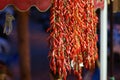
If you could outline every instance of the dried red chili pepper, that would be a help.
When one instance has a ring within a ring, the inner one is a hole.
[[[73,71],[75,75],[76,75],[78,80],[82,80],[82,75],[81,77],[82,71],[83,64],[85,68],[90,68],[88,69],[94,68],[95,64],[95,59],[96,61],[98,57],[97,50],[97,36],[96,32],[97,18],[94,9],[94,1],[92,0],[53,0],[51,10],[50,23],[51,27],[47,30],[50,31],[50,38],[49,36],[50,48],[49,56],[50,60],[50,69],[53,71],[54,75],[58,74],[59,76],[59,78],[61,78],[64,80],[66,80],[67,72],[69,72]]]

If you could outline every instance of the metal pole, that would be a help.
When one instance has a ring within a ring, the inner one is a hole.
[[[104,8],[105,9],[101,10],[100,21],[100,80],[107,80],[107,0],[104,0]]]

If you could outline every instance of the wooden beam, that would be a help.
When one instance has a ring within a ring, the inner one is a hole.
[[[29,43],[29,34],[28,23],[29,17],[28,19],[29,15],[28,17],[28,12],[18,12],[17,10],[17,26],[18,40],[19,55],[20,57],[20,68],[21,76],[21,80],[31,80],[30,69],[30,58]]]

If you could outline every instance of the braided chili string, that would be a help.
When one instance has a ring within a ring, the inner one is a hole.
[[[94,9],[94,4],[93,0],[53,0],[51,10],[50,23],[51,27],[47,30],[50,31],[49,41],[50,43],[50,50],[49,54],[50,64],[50,68],[54,75],[58,75],[58,78],[65,80],[66,80],[67,75],[68,71],[70,73],[72,70],[74,73],[74,75],[76,75],[78,80],[82,80],[82,75],[81,77],[82,72],[82,68],[84,64],[84,67],[90,69],[95,67],[95,59],[96,61],[98,57],[97,50],[97,36],[96,32],[97,18]]]

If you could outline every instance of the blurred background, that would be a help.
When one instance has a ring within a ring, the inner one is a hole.
[[[50,19],[49,21],[50,14],[50,10],[48,10],[45,12],[40,12],[34,7],[32,7],[29,11],[28,15],[29,17],[29,28],[30,52],[31,74],[32,80],[50,80],[49,62],[48,57],[49,48],[47,39],[49,35],[49,33],[45,31],[49,28],[50,24]],[[13,7],[10,6],[8,7],[2,11],[0,11],[0,60],[3,65],[5,64],[9,70],[10,79],[11,77],[12,79],[13,80],[20,80],[20,67],[19,62],[20,60],[18,48],[18,41],[17,26],[17,22],[16,20],[18,16]],[[116,80],[120,80],[120,42],[120,12],[116,12],[118,13],[114,13],[114,33],[113,31],[114,39],[113,44],[114,44],[113,48],[114,54],[114,72],[115,78]],[[13,30],[12,32],[9,36],[3,33],[3,29],[5,21],[5,16],[7,12],[8,12],[14,16],[15,18],[15,19],[12,24],[13,24]],[[94,71],[88,71],[90,72],[85,71],[84,74],[84,80],[99,80],[99,68],[97,65],[96,68]],[[110,51],[109,48],[110,44],[109,40],[110,42],[109,36],[110,38],[110,31],[109,33],[110,28],[109,23],[109,8],[108,11],[108,77],[110,73],[109,67],[110,65],[109,60],[110,60],[109,56]],[[100,15],[100,10],[95,11],[97,12],[98,18]],[[100,34],[99,27],[99,22],[98,25],[98,35]],[[69,80],[73,80],[73,77],[70,77]],[[99,47],[99,41],[98,43],[98,49]],[[5,63],[2,63],[3,62]]]
[[[40,12],[34,7],[32,7],[29,12],[29,30],[30,50],[31,66],[32,80],[49,80],[49,71],[48,56],[47,58],[49,49],[47,38],[49,34],[49,33],[46,32],[46,30],[49,26],[49,17],[50,13],[49,10],[45,12]],[[9,7],[4,10],[5,11],[0,12],[0,38],[1,39],[5,40],[6,43],[4,48],[5,48],[9,46],[9,52],[5,53],[0,53],[0,60],[4,61],[10,69],[14,76],[14,80],[19,80],[20,75],[19,66],[19,59],[18,44],[18,40],[17,31],[16,27],[17,27],[16,23],[17,23],[15,19],[13,22],[13,29],[12,33],[8,36],[4,34],[3,33],[3,27],[4,25],[6,12],[12,13],[11,14],[16,18],[17,16],[12,7]],[[2,43],[1,40],[0,40],[0,44]],[[0,47],[1,49],[1,45]],[[2,50],[1,52],[3,52]]]

